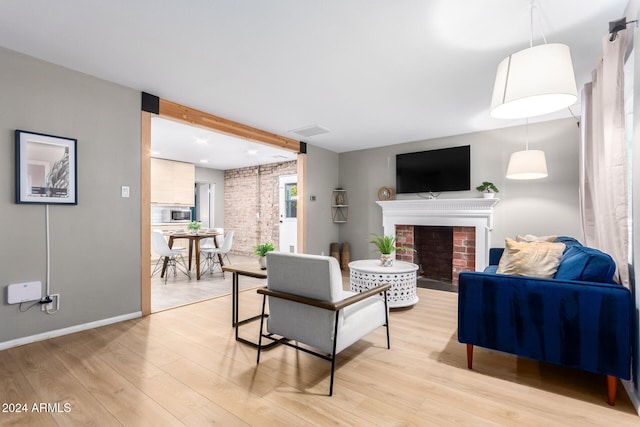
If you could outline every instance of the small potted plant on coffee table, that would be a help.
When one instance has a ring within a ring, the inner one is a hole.
[[[374,244],[381,255],[380,256],[381,266],[386,267],[391,267],[393,264],[393,258],[392,253],[397,250],[407,250],[415,252],[414,248],[403,246],[396,246],[396,236],[390,235],[379,235],[372,233],[370,243]]]
[[[266,259],[265,257],[267,252],[274,251],[275,247],[273,243],[269,242],[259,244],[254,247],[254,254],[258,256],[258,262],[262,270],[266,270]]]

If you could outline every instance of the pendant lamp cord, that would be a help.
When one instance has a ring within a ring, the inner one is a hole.
[[[530,3],[530,47],[533,47],[533,17],[535,5],[535,0],[531,0]],[[542,23],[540,17],[538,16],[539,23],[540,27],[540,31],[545,45],[546,43],[547,45],[547,40],[543,30],[542,29]]]

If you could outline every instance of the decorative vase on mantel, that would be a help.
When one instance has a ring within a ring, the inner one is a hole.
[[[384,267],[392,267],[394,259],[392,254],[381,254],[380,257],[381,266]]]

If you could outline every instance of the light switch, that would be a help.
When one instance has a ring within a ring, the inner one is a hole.
[[[130,193],[130,189],[129,186],[122,186],[121,189],[121,197],[124,198],[129,198]]]

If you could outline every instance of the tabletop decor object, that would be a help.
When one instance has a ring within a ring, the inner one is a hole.
[[[484,198],[493,198],[495,193],[499,192],[498,188],[491,182],[485,181],[482,184],[476,187],[476,190],[482,193]]]
[[[188,223],[187,228],[192,234],[196,234],[201,228],[201,223],[196,221],[192,221]]]
[[[415,249],[409,247],[396,245],[396,236],[390,235],[378,235],[374,233],[371,233],[372,238],[369,242],[375,245],[377,250],[381,253],[380,258],[381,266],[385,267],[389,267],[393,266],[393,258],[392,253],[397,250],[404,250],[415,251]]]
[[[266,265],[266,259],[265,257],[267,252],[274,251],[275,247],[273,243],[269,242],[259,244],[254,247],[254,254],[258,256],[258,262],[262,270],[266,270],[267,266]]]

